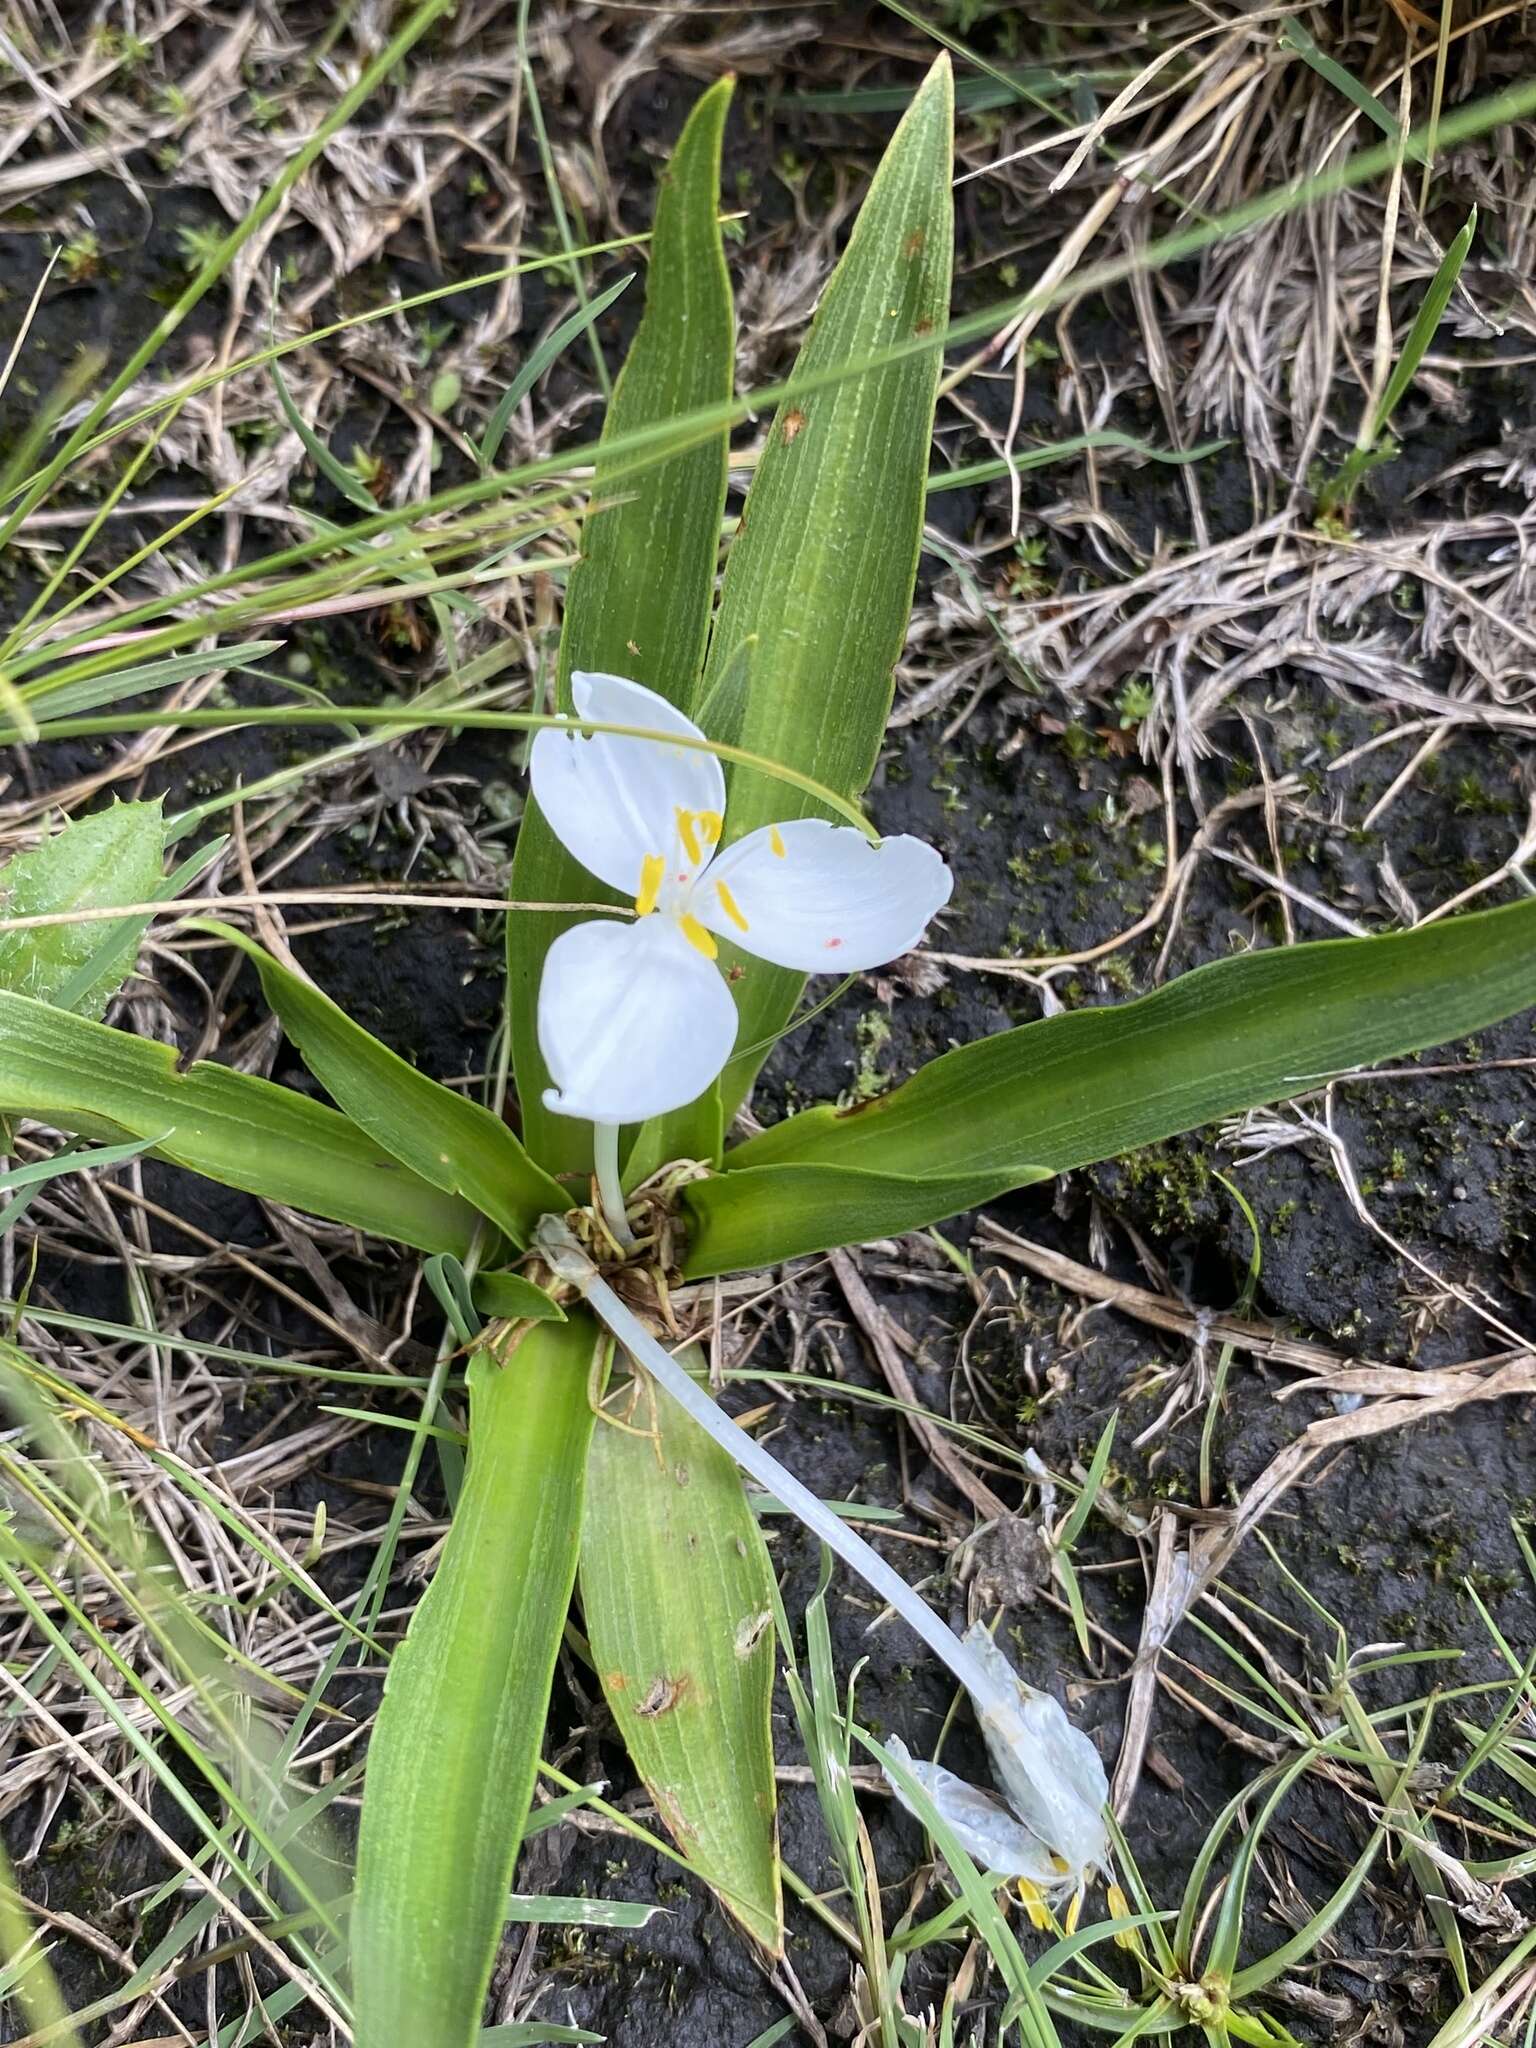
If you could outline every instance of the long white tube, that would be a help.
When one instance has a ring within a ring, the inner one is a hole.
[[[580,1244],[560,1217],[546,1214],[535,1233],[538,1248],[561,1280],[576,1288],[621,1345],[710,1436],[746,1472],[861,1576],[949,1668],[971,1696],[979,1717],[1005,1728],[1017,1721],[1018,1707],[977,1657],[878,1553],[727,1415],[665,1349],[599,1275]]]

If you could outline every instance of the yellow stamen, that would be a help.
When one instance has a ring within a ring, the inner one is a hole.
[[[647,854],[642,861],[640,889],[635,899],[635,908],[638,915],[643,917],[653,912],[656,908],[667,864],[661,854]]]
[[[717,881],[714,886],[722,908],[730,921],[742,932],[747,932],[750,928],[749,923],[742,913],[727,885],[722,881]]]
[[[675,815],[678,831],[689,860],[697,865],[702,859],[702,849],[695,826],[696,814],[680,807],[675,807]]]
[[[712,846],[718,844],[723,830],[723,816],[717,811],[701,811],[694,814],[702,830],[705,840]]]
[[[1064,1919],[1065,1933],[1070,1936],[1076,1931],[1084,1898],[1084,1892],[1080,1888],[1073,1896]]]
[[[1017,1885],[1018,1891],[1032,1925],[1039,1930],[1048,1930],[1051,1925],[1051,1915],[1038,1886],[1026,1877],[1019,1877]]]
[[[1131,1907],[1124,1891],[1118,1884],[1112,1882],[1107,1886],[1106,1897],[1109,1915],[1113,1919],[1131,1918]],[[1129,1952],[1140,1954],[1142,1950],[1138,1929],[1122,1929],[1113,1938],[1116,1945]]]
[[[714,936],[692,915],[684,915],[679,920],[680,929],[687,940],[706,958],[712,960],[718,956],[718,948]]]
[[[770,850],[775,857],[784,858],[786,854],[786,847],[779,828],[775,825],[770,827]]]

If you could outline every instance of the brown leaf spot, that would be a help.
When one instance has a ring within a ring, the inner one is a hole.
[[[760,1643],[771,1625],[771,1616],[767,1609],[744,1617],[737,1625],[734,1641],[735,1655],[742,1660],[748,1658]]]
[[[621,1692],[627,1689],[629,1682],[627,1675],[623,1672],[618,1670],[608,1673],[604,1680],[605,1689],[610,1692]]]
[[[921,225],[913,228],[906,238],[903,245],[903,255],[910,260],[922,253],[925,243],[925,230]]]
[[[676,1707],[688,1689],[689,1681],[686,1676],[674,1679],[659,1674],[650,1687],[643,1701],[636,1706],[635,1711],[638,1717],[649,1719],[660,1717]]]
[[[934,324],[931,317],[925,316],[917,321],[914,326],[914,334],[920,337],[932,333]]]
[[[785,446],[789,445],[796,439],[807,423],[805,413],[797,409],[792,409],[784,415],[781,427],[781,437]]]

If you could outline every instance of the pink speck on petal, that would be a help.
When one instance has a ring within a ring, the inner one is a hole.
[[[826,949],[831,950],[840,947],[843,943],[842,937],[831,937],[826,942]]]

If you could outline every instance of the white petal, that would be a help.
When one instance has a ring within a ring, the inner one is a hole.
[[[712,754],[649,740],[605,734],[582,735],[545,728],[536,735],[528,761],[533,792],[557,838],[587,870],[630,897],[638,896],[645,857],[660,855],[670,863],[678,847],[677,811],[722,814],[724,806],[724,777],[718,760]],[[572,693],[577,715],[680,737],[703,738],[700,728],[658,694],[622,677],[578,671],[572,676]]]
[[[804,971],[846,973],[884,964],[910,949],[951,894],[954,876],[936,851],[918,839],[900,835],[873,845],[854,827],[836,827],[823,820],[801,820],[754,831],[716,857],[689,906],[700,921],[747,952],[778,965]]]
[[[719,969],[684,938],[674,922],[654,914],[631,923],[598,919],[577,925],[557,938],[546,955],[538,1000],[538,1041],[555,1086],[544,1094],[546,1106],[557,1113],[612,1124],[633,1124],[693,1102],[719,1074],[731,1054],[738,1026],[735,1005]]]
[[[891,1738],[886,1745],[892,1756],[912,1774],[967,1852],[983,1871],[1030,1879],[1048,1894],[1062,1889],[1064,1879],[1044,1845],[1008,1813],[1000,1803],[941,1766],[913,1758],[899,1738]],[[887,1777],[898,1802],[920,1822],[925,1818],[892,1776]]]
[[[962,1638],[1018,1705],[1005,1719],[983,1711],[980,1723],[997,1780],[1018,1817],[1069,1864],[1075,1877],[1106,1863],[1107,1833],[1102,1813],[1109,1791],[1103,1764],[1092,1741],[1072,1724],[1061,1705],[1048,1695],[1023,1685],[986,1627],[975,1623]]]

